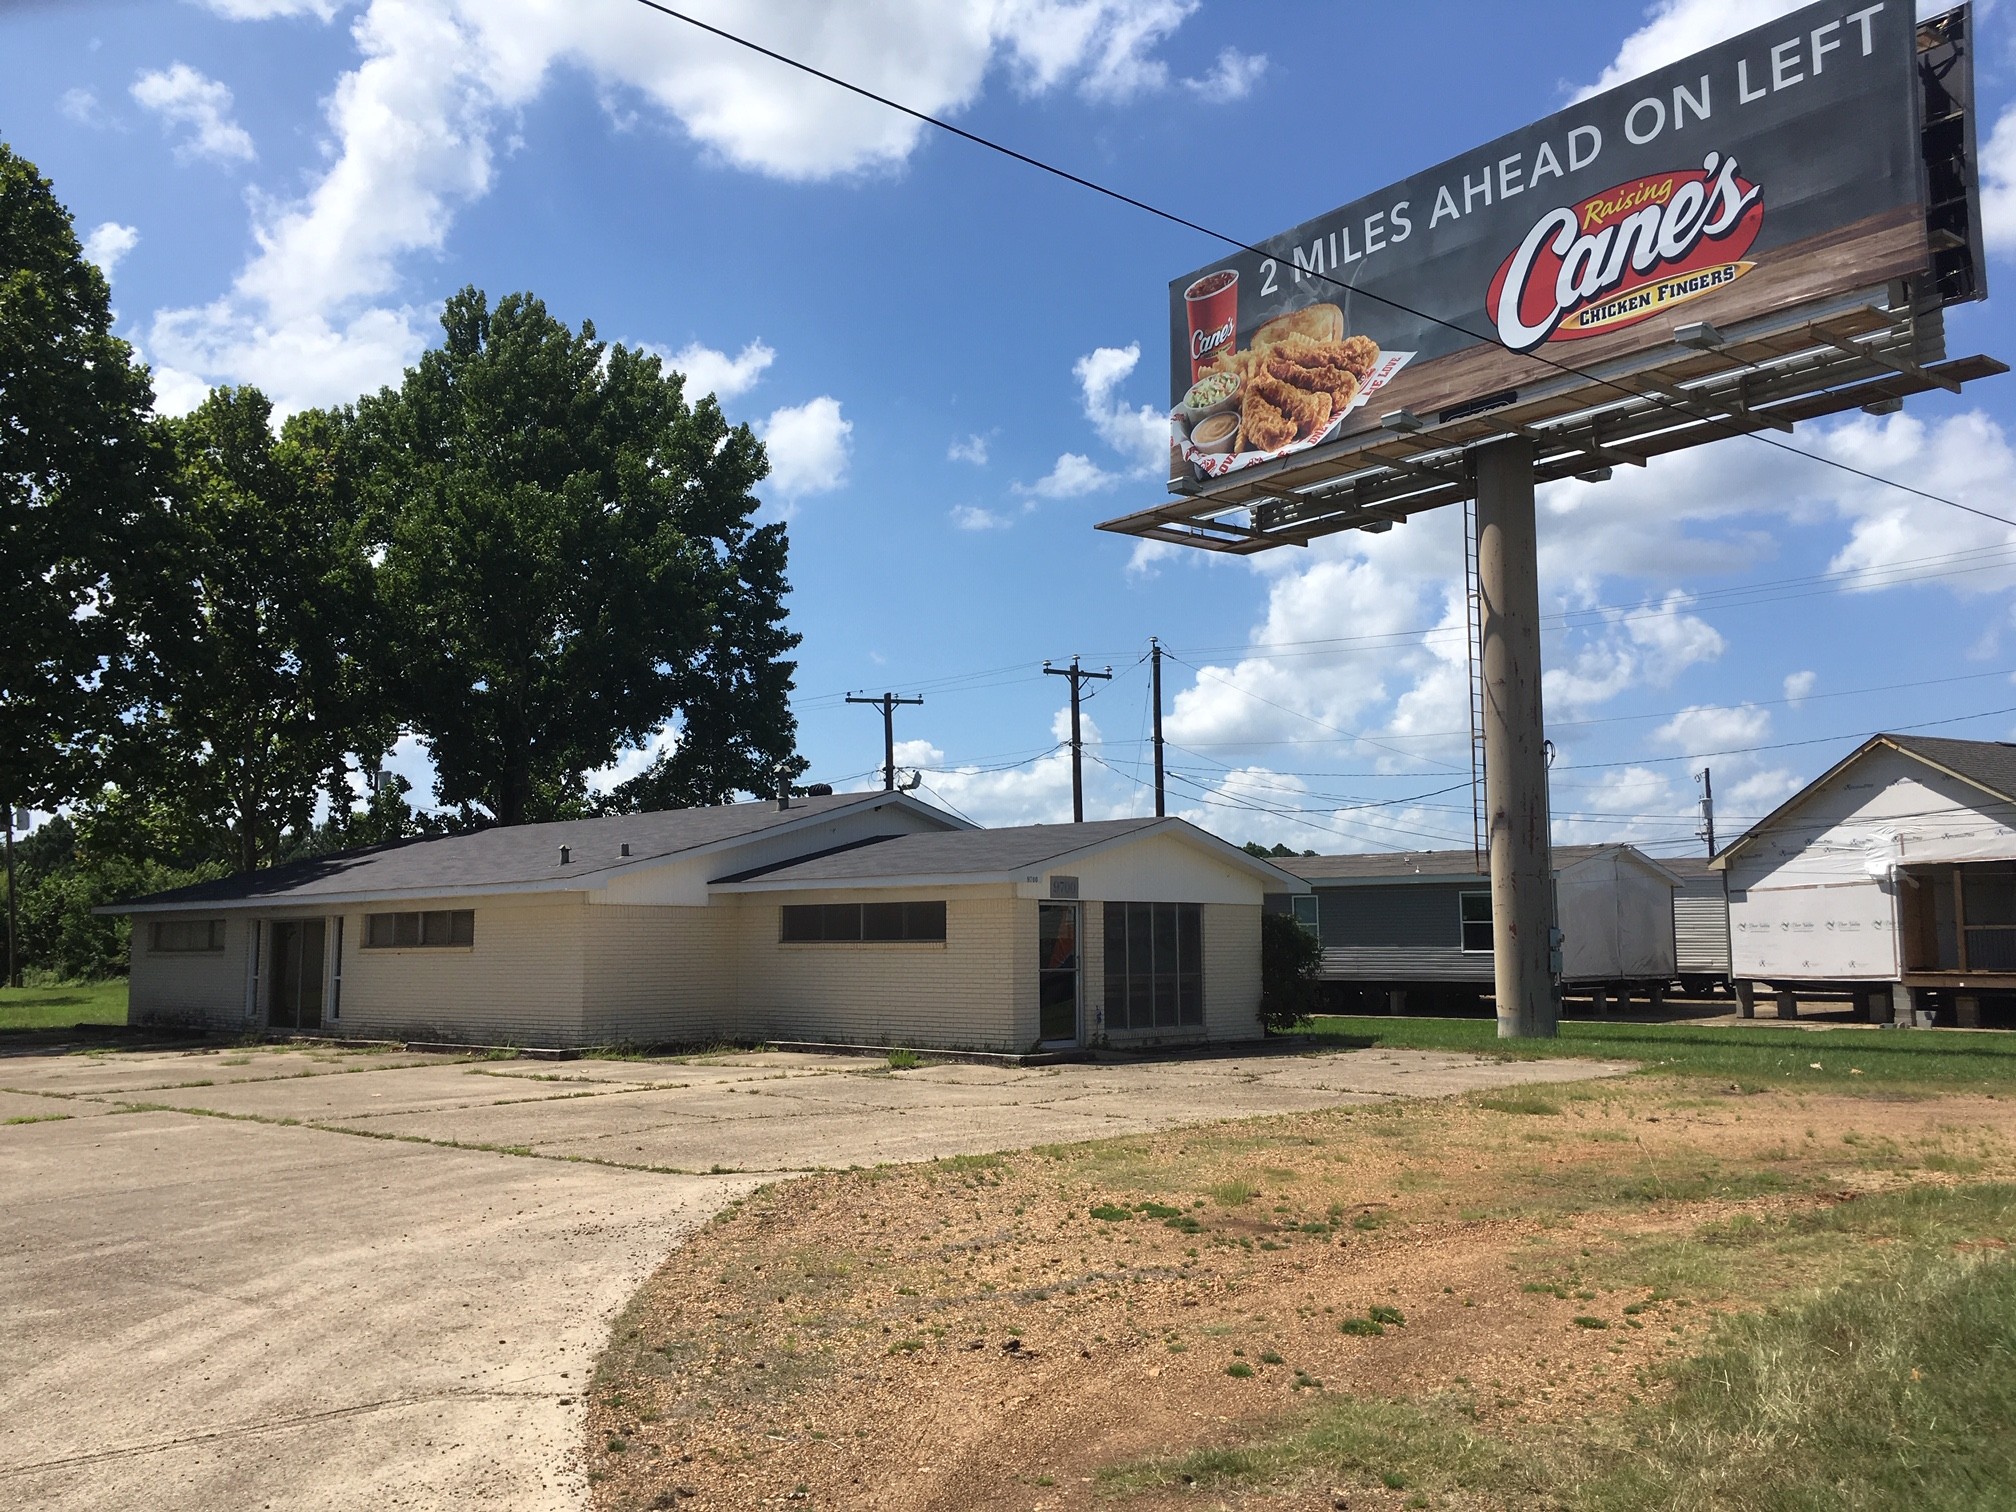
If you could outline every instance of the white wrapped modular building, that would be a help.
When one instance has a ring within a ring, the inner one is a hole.
[[[1877,1019],[1977,1025],[2016,995],[2016,744],[1879,734],[1756,825],[1716,858],[1727,883],[1731,926],[1731,970],[1746,1006],[1759,988],[1778,992],[1781,1012],[1790,1014],[1801,991],[1848,991]]]

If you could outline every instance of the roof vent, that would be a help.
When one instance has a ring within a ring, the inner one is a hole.
[[[631,848],[629,843],[625,842],[620,845],[620,855],[626,858],[631,856]]]
[[[806,791],[808,796],[815,797],[824,797],[833,795],[833,789],[831,785],[826,783],[816,783],[809,786]]]
[[[559,846],[559,864],[564,866],[570,864],[571,858],[571,848],[565,845]]]
[[[776,801],[778,811],[788,811],[790,807],[790,797],[788,793],[779,793]]]

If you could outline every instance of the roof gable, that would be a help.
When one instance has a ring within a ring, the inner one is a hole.
[[[1872,737],[1752,825],[1715,857],[1712,864],[1720,870],[1740,851],[1804,806],[1817,794],[1880,749],[1893,751],[1980,791],[2001,802],[2016,803],[2016,744],[1884,733]]]

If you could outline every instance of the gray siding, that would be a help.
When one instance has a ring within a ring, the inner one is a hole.
[[[1729,910],[1722,877],[1718,874],[1709,878],[1693,878],[1674,894],[1674,914],[1678,972],[1687,975],[1727,975],[1731,969]]]
[[[1323,979],[1328,981],[1490,983],[1494,978],[1491,952],[1466,953],[1461,947],[1459,896],[1466,892],[1490,890],[1483,879],[1474,884],[1407,883],[1318,889],[1320,938],[1324,947]]]

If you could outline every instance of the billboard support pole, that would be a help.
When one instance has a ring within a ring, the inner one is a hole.
[[[1541,680],[1534,445],[1528,438],[1514,437],[1484,445],[1475,452],[1478,584],[1483,674],[1486,802],[1488,811],[1496,1003],[1500,1038],[1554,1037],[1560,1012],[1551,969],[1552,875]]]

